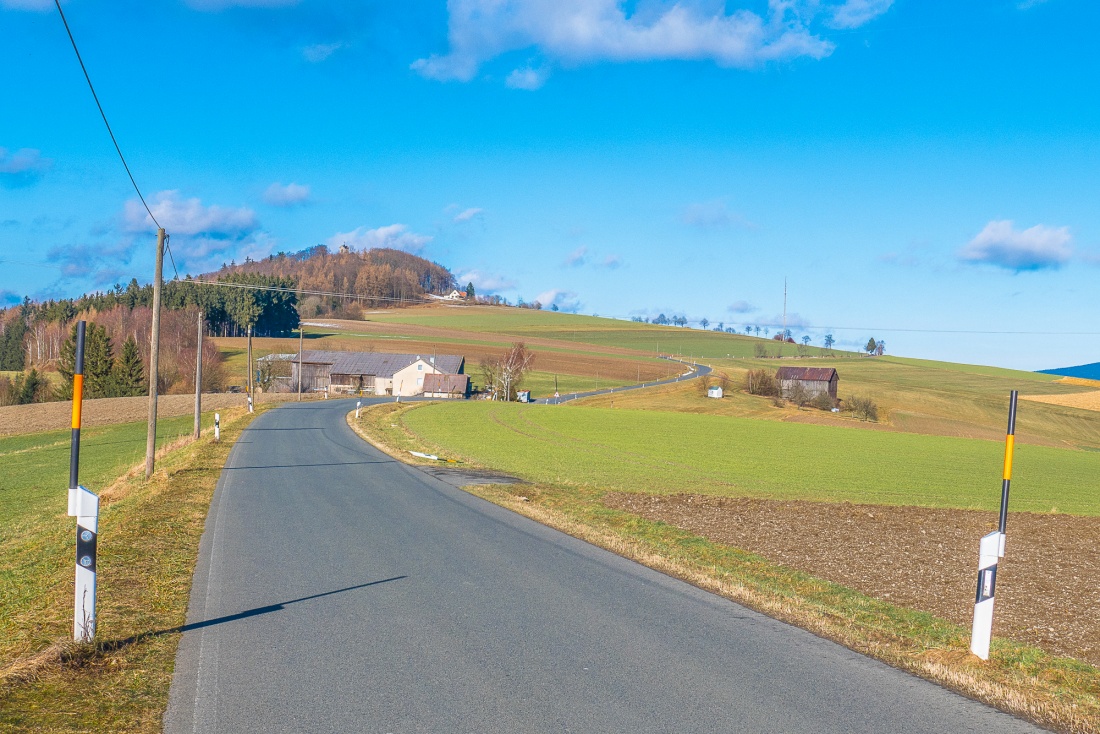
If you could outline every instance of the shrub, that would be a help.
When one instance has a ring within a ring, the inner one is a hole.
[[[845,409],[861,420],[876,422],[878,419],[877,406],[874,401],[869,398],[858,396],[852,396],[845,401]]]
[[[788,390],[786,397],[800,409],[812,401],[812,396],[801,381],[794,381]]]
[[[771,371],[763,369],[757,369],[755,370],[749,370],[746,376],[746,389],[750,394],[768,396],[779,396],[779,387],[774,375]]]
[[[813,407],[821,410],[830,411],[835,407],[835,402],[828,392],[820,392],[809,402]]]
[[[762,343],[755,343],[754,346],[754,356],[757,358],[763,358],[767,357],[767,351],[765,345]]]

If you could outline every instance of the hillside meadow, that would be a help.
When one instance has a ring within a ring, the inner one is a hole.
[[[537,406],[482,402],[434,404],[402,414],[402,424],[412,433],[447,456],[514,474],[534,482],[594,487],[611,490],[665,494],[678,493],[968,509],[995,510],[999,502],[1003,444],[996,441],[761,420],[738,417],[570,406]],[[1056,512],[1084,515],[1100,515],[1100,492],[1096,492],[1100,468],[1100,453],[1022,444],[1017,447],[1012,505],[1013,511]]]

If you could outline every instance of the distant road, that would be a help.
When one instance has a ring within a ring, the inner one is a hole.
[[[582,398],[600,395],[652,387],[660,385],[670,384],[711,374],[712,369],[706,365],[695,364],[669,357],[660,357],[681,365],[687,370],[673,378],[637,384],[583,392],[562,393],[559,397],[552,397],[533,399],[531,403],[546,404],[558,404]]]
[[[259,416],[235,446],[222,475],[207,524],[166,716],[168,734],[199,732],[502,732],[798,732],[995,732],[1002,734],[1040,731],[1021,721],[487,503],[381,453],[355,436],[343,420],[354,400],[290,403]]]

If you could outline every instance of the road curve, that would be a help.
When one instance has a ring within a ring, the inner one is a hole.
[[[561,393],[558,397],[549,397],[533,399],[531,403],[544,404],[559,404],[592,396],[610,394],[670,384],[705,376],[711,373],[713,369],[708,366],[667,356],[663,356],[659,358],[684,365],[686,371],[676,376],[665,379],[642,383],[582,392]]]
[[[180,645],[164,728],[170,734],[201,732],[974,732],[1039,732],[1026,723],[487,503],[382,454],[353,435],[343,419],[353,401],[290,403],[258,417],[235,446],[222,474],[203,536],[186,628]]]

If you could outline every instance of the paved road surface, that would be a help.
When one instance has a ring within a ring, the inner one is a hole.
[[[598,395],[610,394],[675,383],[704,376],[710,374],[713,370],[708,366],[666,356],[659,357],[678,364],[684,371],[670,378],[649,382],[582,392],[563,393],[556,397],[551,396],[534,399],[530,402],[541,404],[559,404],[582,398]]]
[[[166,721],[166,732],[439,732],[992,732],[999,734],[1039,731],[1013,718],[493,506],[375,451],[350,432],[342,417],[355,403],[332,400],[288,405],[260,416],[233,449],[216,494],[203,541]]]

